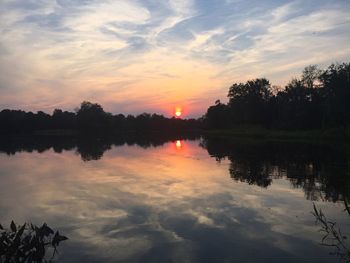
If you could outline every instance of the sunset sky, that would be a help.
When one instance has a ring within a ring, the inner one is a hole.
[[[323,67],[335,62],[350,62],[350,0],[294,0],[290,1],[278,0],[117,0],[113,1],[91,0],[0,0],[0,109],[7,108],[50,112],[57,107],[71,111],[84,100],[100,103],[107,112],[133,114],[145,112],[156,112],[171,116],[176,107],[182,107],[183,117],[198,117],[205,113],[207,107],[217,99],[225,101],[228,88],[232,83],[258,77],[267,77],[274,85],[284,85],[294,76],[298,76],[304,67],[310,64],[318,64]]]

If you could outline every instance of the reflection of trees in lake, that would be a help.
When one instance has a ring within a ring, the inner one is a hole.
[[[144,133],[140,134],[136,133],[120,133],[112,135],[101,134],[95,134],[75,136],[37,136],[33,135],[1,137],[0,140],[0,152],[4,152],[9,155],[24,151],[29,152],[37,151],[40,153],[52,148],[55,152],[60,153],[65,150],[76,150],[77,154],[79,154],[84,161],[97,160],[103,156],[104,152],[110,150],[112,146],[137,145],[143,148],[155,147],[160,146],[168,142],[181,139],[194,140],[200,137],[196,134],[181,134],[176,133],[172,134],[156,133]]]
[[[232,178],[237,181],[245,182],[249,184],[255,184],[262,187],[266,187],[270,185],[273,179],[270,176],[271,172],[271,167],[263,164],[258,164],[254,162],[248,161],[236,161],[229,158],[231,161],[229,171]]]
[[[345,145],[335,146],[317,144],[269,142],[257,141],[253,142],[231,141],[223,139],[203,138],[200,145],[207,150],[210,155],[218,160],[228,159],[230,163],[229,172],[232,179],[266,188],[272,183],[273,179],[282,178],[287,178],[293,187],[303,189],[308,200],[315,200],[323,199],[332,201],[343,200],[345,193],[349,192],[350,176],[345,175],[349,172],[349,162],[350,158]],[[0,152],[4,152],[10,155],[23,151],[31,152],[35,150],[41,152],[52,148],[56,152],[60,153],[64,150],[75,150],[84,161],[97,160],[102,158],[103,154],[113,146],[132,145],[137,145],[144,148],[160,146],[167,142],[182,139],[194,140],[199,138],[198,134],[174,134],[154,133],[132,134],[121,133],[115,135],[73,136],[28,136],[4,137],[0,138]]]
[[[333,201],[342,200],[347,189],[346,183],[348,179],[346,175],[348,167],[347,162],[346,147],[342,145],[340,146],[333,146],[317,144],[269,142],[253,142],[229,141],[222,139],[211,139],[202,139],[201,146],[208,150],[208,153],[219,161],[226,158],[230,161],[230,165],[229,169],[230,175],[234,180],[256,185],[263,187],[267,187],[271,184],[273,179],[282,178],[287,178],[293,187],[303,189],[307,198],[311,200],[316,200],[323,199]]]
[[[84,161],[98,160],[99,159],[103,156],[104,152],[111,149],[111,145],[113,144],[105,140],[103,140],[99,138],[88,138],[84,137],[86,138],[80,138],[77,142],[77,148],[76,152],[81,155],[81,159]]]

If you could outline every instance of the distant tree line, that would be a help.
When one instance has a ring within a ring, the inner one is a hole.
[[[350,125],[350,63],[345,63],[341,64],[333,64],[325,70],[321,70],[315,65],[308,66],[303,70],[301,78],[296,78],[291,80],[283,90],[270,84],[269,80],[262,78],[247,81],[246,83],[235,83],[229,88],[228,95],[229,100],[227,104],[221,103],[218,99],[214,105],[209,107],[203,119],[204,125],[208,128],[219,129],[245,125],[258,125],[266,128],[285,129],[319,129],[342,126],[344,127]]]
[[[45,130],[78,130],[86,132],[91,131],[136,131],[140,130],[145,131],[181,131],[190,129],[193,130],[199,128],[199,121],[194,119],[167,118],[162,115],[144,113],[136,116],[119,114],[114,115],[105,111],[100,104],[84,101],[75,112],[62,111],[61,109],[55,109],[52,115],[39,111],[36,113],[30,112],[26,112],[22,110],[13,110],[5,109],[0,112],[0,131],[5,132],[27,132]]]

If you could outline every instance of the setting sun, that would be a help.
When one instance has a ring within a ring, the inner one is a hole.
[[[181,117],[182,113],[182,109],[178,107],[176,107],[175,112],[175,116],[177,117]]]

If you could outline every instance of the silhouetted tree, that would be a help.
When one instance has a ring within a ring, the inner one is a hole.
[[[205,118],[206,126],[210,128],[219,128],[219,129],[223,128],[227,128],[231,126],[230,110],[228,106],[227,105],[220,102],[220,100],[217,100],[214,106],[210,106],[207,111]]]
[[[306,87],[303,81],[297,79],[293,79],[286,87],[284,91],[278,93],[276,97],[277,102],[278,118],[275,122],[276,126],[283,128],[292,128],[296,129],[309,128],[319,128],[322,114],[320,89],[310,88]]]
[[[55,129],[75,129],[77,124],[76,123],[76,116],[74,113],[66,111],[63,112],[61,109],[55,109],[52,115],[52,128]]]
[[[260,79],[250,80],[245,83],[233,84],[229,89],[228,95],[229,101],[228,105],[229,105],[231,112],[233,123],[238,124],[262,124],[266,123],[268,117],[268,104],[272,94],[271,90],[271,86],[268,80],[264,78]]]
[[[96,130],[108,126],[111,119],[109,114],[108,114],[103,110],[102,106],[96,103],[92,103],[87,101],[83,101],[85,102],[82,102],[80,107],[77,111],[77,118],[78,126],[80,129],[89,130]]]
[[[291,80],[283,90],[275,86],[271,86],[268,80],[264,78],[247,81],[246,83],[235,83],[229,89],[228,95],[229,101],[227,105],[220,103],[209,107],[204,119],[205,127],[217,129],[239,125],[257,125],[269,128],[296,129],[317,129],[344,126],[348,126],[350,122],[350,63],[344,63],[330,66],[326,70],[322,71],[315,65],[311,65],[304,68],[300,79],[295,78]]]
[[[350,121],[350,63],[345,63],[336,65],[333,64],[321,74],[320,79],[324,90],[323,93],[323,104],[324,108],[323,121],[323,126],[335,126],[339,125],[344,126],[349,125]]]
[[[302,73],[302,77],[301,79],[304,85],[309,88],[314,88],[315,84],[316,81],[319,80],[320,76],[322,73],[322,72],[318,67],[317,65],[310,65],[306,67],[305,67]]]

